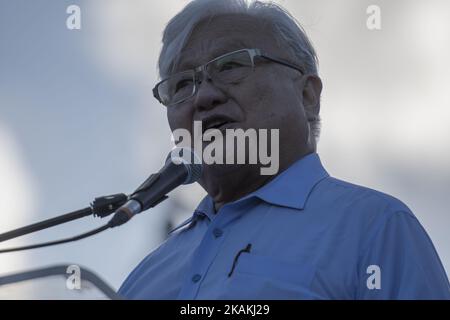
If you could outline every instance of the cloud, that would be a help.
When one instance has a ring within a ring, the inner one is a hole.
[[[19,145],[12,132],[5,125],[0,122],[0,191],[0,233],[6,232],[30,223],[30,218],[34,213],[37,203],[37,197],[35,185],[32,176],[27,168]],[[26,259],[24,255],[15,253],[7,254],[4,253],[0,255],[0,275],[17,270],[19,268],[23,269],[26,264]],[[23,239],[17,239],[1,243],[2,248],[15,246],[23,244]]]

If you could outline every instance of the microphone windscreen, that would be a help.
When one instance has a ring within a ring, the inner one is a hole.
[[[166,163],[170,160],[173,164],[180,165],[184,165],[188,172],[186,179],[182,184],[190,184],[199,180],[202,174],[203,167],[201,159],[192,149],[185,147],[177,147],[170,151],[166,159]]]

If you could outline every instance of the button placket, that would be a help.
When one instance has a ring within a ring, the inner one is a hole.
[[[178,296],[178,299],[195,299],[198,293],[201,284],[207,276],[209,268],[215,259],[224,241],[225,237],[224,238],[225,233],[222,227],[225,221],[229,219],[226,215],[222,215],[223,212],[212,220],[199,246],[195,252],[193,258],[193,263],[190,272],[191,276],[186,279],[182,288]]]

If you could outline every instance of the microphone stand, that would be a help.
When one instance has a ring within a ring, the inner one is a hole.
[[[91,215],[103,218],[113,213],[124,204],[128,201],[128,196],[122,193],[95,198],[90,207],[75,211],[29,225],[13,230],[0,234],[0,242],[6,241],[15,238],[31,233],[65,223]]]
[[[170,162],[166,160],[166,163],[160,171],[150,176],[134,193],[129,196],[122,194],[117,194],[104,197],[96,198],[90,207],[62,215],[4,233],[0,235],[0,242],[1,242],[77,219],[93,214],[102,218],[115,213],[112,219],[102,226],[88,232],[73,237],[42,243],[14,248],[0,249],[0,253],[13,252],[46,247],[75,241],[86,238],[104,231],[105,230],[119,226],[125,223],[138,213],[153,207],[168,198],[166,194],[181,184],[188,184],[198,180],[201,176],[202,170],[201,164],[194,165],[190,162],[182,161],[179,157],[180,163]],[[181,149],[190,152],[191,158],[196,155],[189,149]],[[179,165],[183,163],[183,166],[172,167],[172,165]],[[161,180],[165,180],[163,183],[155,184]],[[154,187],[156,190],[149,190]]]

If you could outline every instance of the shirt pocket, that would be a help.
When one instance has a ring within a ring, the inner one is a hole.
[[[281,261],[271,257],[262,256],[249,253],[242,253],[236,264],[233,274],[225,281],[225,285],[223,293],[223,298],[230,299],[318,299],[319,297],[311,291],[310,286],[316,271],[310,263]]]

